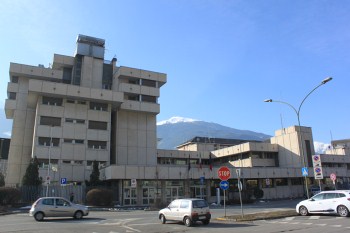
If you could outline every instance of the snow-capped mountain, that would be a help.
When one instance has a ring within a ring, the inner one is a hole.
[[[238,139],[251,140],[262,141],[271,137],[271,136],[265,134],[247,130],[240,130],[220,125],[221,124],[212,123],[193,119],[181,117],[173,117],[167,120],[158,122],[157,125],[157,137],[159,138],[158,147],[160,149],[175,149],[179,145],[197,136],[215,138],[221,138]]]
[[[159,140],[158,145],[158,149],[176,149],[176,145],[177,146],[197,136],[203,137],[218,138],[241,139],[250,140],[263,141],[270,138],[271,136],[265,134],[247,130],[240,130],[224,126],[219,124],[202,121],[194,119],[176,116],[171,118],[167,120],[161,121],[157,123],[157,136]],[[329,148],[330,144],[315,141],[314,144],[315,151],[317,154],[321,154]]]

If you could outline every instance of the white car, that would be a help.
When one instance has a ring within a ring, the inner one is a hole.
[[[211,215],[208,203],[204,199],[190,198],[188,199],[177,199],[173,201],[165,208],[160,210],[158,216],[162,224],[164,224],[168,221],[179,221],[183,222],[186,226],[190,227],[194,222],[201,221],[205,225],[209,224],[211,217]]]
[[[350,190],[335,190],[331,191],[323,191],[319,193],[307,200],[302,201],[296,205],[296,212],[303,216],[311,214],[327,214],[336,213],[340,216],[345,217],[349,216],[350,204]]]
[[[62,197],[43,197],[34,202],[29,212],[30,216],[34,217],[36,221],[42,221],[46,217],[72,217],[80,220],[83,216],[87,216],[89,213],[88,207],[83,205],[75,204]]]

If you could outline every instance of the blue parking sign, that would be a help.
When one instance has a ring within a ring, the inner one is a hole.
[[[61,180],[61,185],[63,185],[67,184],[67,178],[61,178],[60,182]]]
[[[302,170],[302,176],[308,176],[308,168],[307,167],[303,167]]]

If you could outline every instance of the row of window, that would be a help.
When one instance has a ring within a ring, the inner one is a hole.
[[[41,146],[50,146],[57,147],[60,145],[60,138],[41,137],[39,137],[38,140],[38,144]],[[87,144],[89,149],[107,149],[107,141],[88,140],[87,139]],[[85,144],[85,141],[81,139],[63,139],[64,144],[65,143],[80,144]]]
[[[126,100],[138,101],[143,102],[157,103],[157,98],[156,96],[142,95],[135,94],[131,93],[125,93],[124,98]]]
[[[89,168],[92,168],[93,164],[94,161],[90,160],[84,161],[86,160],[62,160],[61,163],[64,164],[69,165],[67,164],[74,165],[82,165],[87,164],[85,165]],[[39,164],[40,168],[48,168],[49,164],[49,160],[47,159],[38,159]],[[51,159],[50,162],[50,166],[54,172],[58,170],[58,165],[59,161],[56,159]],[[99,167],[107,165],[105,161],[99,161]]]
[[[57,117],[41,116],[40,119],[40,125],[57,126],[61,126],[61,118]],[[89,120],[88,123],[88,129],[107,130],[107,122],[95,121]],[[65,118],[65,122],[68,123],[85,124],[85,120],[81,119]]]
[[[42,104],[46,105],[57,106],[62,106],[63,102],[63,100],[62,98],[52,97],[43,96],[42,99]],[[90,102],[89,105],[89,109],[91,110],[108,111],[108,104],[106,103]],[[76,104],[81,104],[85,105],[86,103],[86,101],[81,101],[77,100],[77,101],[69,99],[67,99],[66,102],[69,103],[73,104],[78,103]]]

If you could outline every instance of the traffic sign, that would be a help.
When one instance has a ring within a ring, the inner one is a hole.
[[[225,181],[229,179],[231,175],[230,169],[228,167],[224,166],[223,166],[219,168],[218,171],[218,176],[221,180]]]
[[[135,179],[131,179],[131,187],[136,188],[137,184],[137,180]]]
[[[61,185],[66,185],[67,183],[67,178],[61,178],[60,181]]]
[[[308,168],[307,167],[303,167],[302,170],[302,176],[308,176]]]
[[[220,182],[220,188],[224,190],[227,190],[229,188],[229,184],[228,181],[224,181],[224,180]]]
[[[333,181],[337,180],[336,179],[336,174],[335,173],[331,173],[330,175],[330,179]]]

